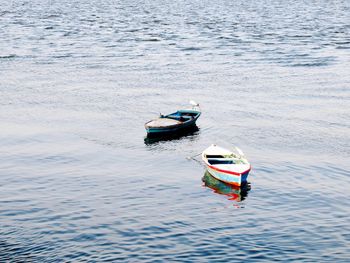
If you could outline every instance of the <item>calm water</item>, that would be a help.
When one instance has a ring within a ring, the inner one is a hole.
[[[348,262],[350,255],[350,69],[350,1],[186,1],[132,1],[62,0],[0,1],[0,261],[60,262],[65,261],[188,262],[279,261],[312,262]],[[209,177],[200,163],[186,158],[199,153],[213,142],[225,147],[240,146],[254,167],[249,177],[251,190],[230,189]],[[186,105],[191,98],[200,103],[203,113],[198,122],[199,130],[187,136],[173,140],[154,142],[145,141],[144,123],[161,113],[169,113]]]

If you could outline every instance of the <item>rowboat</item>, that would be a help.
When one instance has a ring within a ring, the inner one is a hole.
[[[195,126],[197,120],[201,114],[201,112],[198,104],[193,101],[190,101],[192,108],[190,109],[183,109],[167,115],[161,115],[157,118],[145,123],[145,127],[148,136],[153,135],[159,136],[159,135],[175,133],[182,132]]]
[[[247,159],[245,158],[243,153],[240,149],[236,147],[236,151],[239,153],[236,153],[213,144],[206,149],[202,153],[202,159],[205,163],[208,171],[211,175],[217,179],[226,183],[234,185],[239,186],[246,184],[248,175],[251,169],[251,166]]]

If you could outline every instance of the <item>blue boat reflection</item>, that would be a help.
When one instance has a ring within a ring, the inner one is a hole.
[[[242,186],[236,186],[228,184],[225,183],[217,179],[210,175],[210,174],[207,170],[202,178],[204,185],[205,186],[212,189],[215,193],[228,196],[229,197],[228,199],[233,201],[240,202],[244,200],[248,195],[248,191],[249,192],[251,188],[250,183],[248,183]]]
[[[164,135],[149,134],[145,137],[144,141],[146,145],[150,145],[161,141],[165,141],[178,140],[184,137],[190,136],[194,136],[198,134],[199,130],[198,126],[194,125],[194,126],[186,130],[177,132],[172,134],[162,134]]]

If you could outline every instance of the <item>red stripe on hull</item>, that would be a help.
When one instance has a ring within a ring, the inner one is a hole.
[[[250,168],[247,170],[241,173],[237,173],[232,171],[229,171],[217,168],[213,166],[209,165],[207,166],[214,170],[225,173],[233,175],[240,176],[245,173],[249,172],[252,169]]]

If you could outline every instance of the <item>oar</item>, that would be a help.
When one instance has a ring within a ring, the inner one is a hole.
[[[236,150],[241,157],[244,157],[244,154],[242,150],[237,147],[235,147]]]

